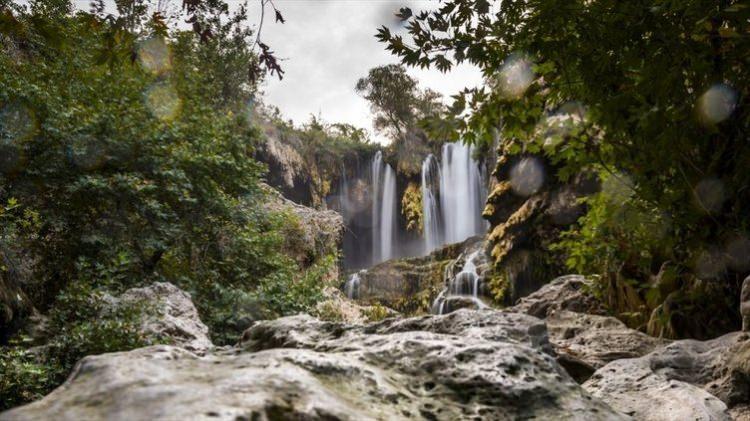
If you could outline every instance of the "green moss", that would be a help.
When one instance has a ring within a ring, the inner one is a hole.
[[[410,182],[404,192],[401,203],[401,212],[406,221],[406,229],[413,232],[420,233],[422,232],[423,220],[423,200],[420,186],[415,183]]]
[[[508,301],[512,295],[512,286],[507,277],[500,274],[493,274],[488,281],[488,285],[491,297],[496,303],[504,303]]]

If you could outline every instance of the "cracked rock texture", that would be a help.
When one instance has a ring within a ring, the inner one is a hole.
[[[607,402],[618,410],[640,420],[721,420],[736,419],[747,419],[747,406],[750,401],[750,338],[746,333],[736,332],[708,341],[684,340],[674,342],[647,355],[639,358],[616,360],[599,369],[582,387]]]
[[[407,419],[491,419],[495,420],[540,419],[614,420],[625,418],[597,399],[591,397],[555,362],[543,322],[527,315],[489,311],[460,310],[449,315],[385,321],[365,326],[322,322],[305,315],[257,323],[245,332],[240,347],[214,352],[202,357],[181,348],[161,346],[84,358],[65,384],[40,401],[0,414],[0,420],[195,419],[258,420],[273,419],[382,420]]]

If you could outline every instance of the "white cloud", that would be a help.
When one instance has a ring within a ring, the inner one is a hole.
[[[368,103],[356,94],[354,87],[359,78],[366,75],[370,68],[380,65],[399,62],[374,37],[378,28],[386,24],[392,31],[403,30],[394,14],[400,7],[407,6],[416,11],[436,8],[436,1],[415,0],[273,0],[286,20],[285,24],[275,23],[272,9],[268,6],[261,39],[274,50],[278,58],[283,59],[282,68],[286,72],[281,82],[273,75],[264,84],[265,102],[278,107],[285,117],[299,124],[308,120],[311,114],[320,115],[326,122],[345,122],[368,129],[376,141],[383,143],[387,140],[374,132]],[[419,81],[421,86],[440,92],[447,98],[464,88],[480,85],[482,79],[479,69],[469,65],[461,65],[446,75],[436,70],[410,69],[409,73]],[[248,0],[250,17],[260,20],[260,0]],[[87,9],[91,0],[73,0],[77,8]],[[226,0],[231,6],[238,7],[245,0]],[[114,11],[114,0],[106,0],[107,10]],[[179,7],[181,0],[166,0],[174,7]]]
[[[354,87],[358,79],[366,74],[371,67],[398,61],[374,38],[377,28],[385,24],[395,30],[399,23],[392,14],[408,2],[384,0],[276,0],[275,4],[286,20],[286,24],[274,23],[272,19],[267,19],[262,29],[262,39],[283,59],[284,79],[270,78],[264,85],[266,102],[279,108],[286,117],[300,123],[308,120],[310,114],[320,115],[327,122],[345,122],[366,128],[374,135],[368,103],[356,94]],[[446,75],[434,70],[410,69],[409,73],[420,81],[421,87],[428,87],[448,97],[465,87],[481,84],[481,75],[478,69],[465,64]],[[435,7],[436,2],[411,0],[407,4],[416,11]],[[380,136],[374,136],[380,143],[386,140]],[[260,10],[256,5],[251,11]]]

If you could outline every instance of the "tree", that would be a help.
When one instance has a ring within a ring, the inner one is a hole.
[[[416,80],[407,74],[404,66],[392,64],[376,67],[370,70],[367,77],[361,78],[356,85],[357,92],[369,101],[374,115],[374,126],[376,130],[386,134],[392,141],[392,148],[397,156],[396,161],[399,172],[407,174],[418,174],[421,168],[421,163],[425,156],[436,149],[444,139],[437,130],[431,130],[438,135],[434,142],[427,135],[424,128],[434,126],[433,121],[444,112],[441,94],[428,89],[420,89]]]
[[[668,238],[676,245],[650,267],[638,269],[640,283],[646,281],[641,274],[655,272],[667,259],[674,263],[686,282],[690,277],[725,280],[731,295],[750,267],[731,244],[746,241],[750,222],[750,174],[745,170],[750,162],[748,134],[748,37],[750,10],[746,1],[586,1],[552,0],[528,1],[512,0],[494,4],[484,0],[446,0],[436,12],[406,13],[409,42],[383,27],[377,37],[407,65],[448,69],[455,63],[467,61],[481,67],[488,86],[462,92],[446,117],[452,127],[470,142],[489,143],[499,129],[506,153],[540,153],[548,157],[562,180],[585,167],[622,181],[633,194],[631,202],[644,215],[663,215],[669,222]],[[628,248],[610,238],[598,238],[616,248]]]

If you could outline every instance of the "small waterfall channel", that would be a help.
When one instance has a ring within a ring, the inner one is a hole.
[[[344,288],[344,292],[348,298],[353,300],[359,298],[359,293],[361,281],[363,275],[365,271],[361,270],[352,274],[346,282]]]
[[[480,248],[473,251],[468,251],[457,259],[446,266],[444,276],[446,283],[446,287],[438,296],[433,303],[431,311],[434,314],[446,314],[460,308],[475,308],[479,309],[487,307],[480,297],[481,293],[480,289],[482,279],[479,269],[480,261],[482,258],[482,249]],[[456,266],[463,261],[463,267],[455,274]]]

